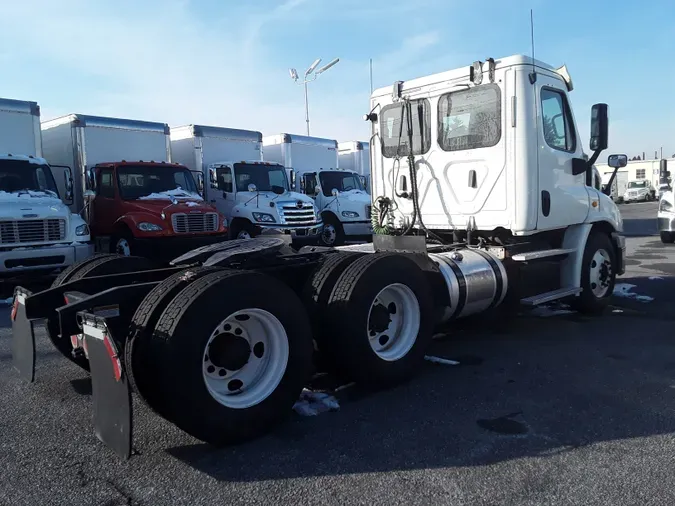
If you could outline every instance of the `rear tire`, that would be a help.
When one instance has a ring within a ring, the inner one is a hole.
[[[144,270],[152,267],[152,262],[146,258],[136,257],[126,257],[110,254],[101,254],[92,257],[78,264],[71,266],[60,274],[53,283],[52,288],[70,282],[89,277],[109,274],[113,274],[136,270]],[[59,329],[58,316],[55,314],[47,319],[45,327],[48,337],[58,351],[64,356],[83,369],[89,372],[89,363],[87,358],[83,356],[76,358],[72,356],[73,349],[70,340],[70,336],[59,337]]]
[[[401,254],[375,253],[366,255],[350,264],[340,276],[333,289],[328,302],[326,325],[318,343],[320,349],[326,350],[327,354],[342,374],[365,384],[377,387],[389,386],[408,380],[419,369],[432,338],[434,321],[434,306],[430,287],[422,270],[412,259]]]
[[[581,271],[581,294],[571,299],[570,305],[582,314],[600,315],[607,307],[613,294],[616,277],[616,257],[614,248],[610,238],[606,233],[592,231],[588,238],[583,255]]]
[[[189,284],[209,274],[223,270],[215,267],[197,267],[178,272],[163,281],[151,290],[138,307],[131,321],[129,334],[124,347],[124,361],[131,388],[140,395],[144,402],[154,411],[164,417],[168,418],[167,412],[161,401],[161,397],[157,395],[161,386],[157,384],[157,364],[149,349],[148,342],[163,311],[178,294]]]
[[[667,244],[675,243],[675,232],[662,231],[661,233],[660,231],[660,238],[662,243]]]
[[[303,304],[291,289],[272,277],[256,272],[222,270],[203,277],[187,286],[171,301],[162,314],[149,341],[152,356],[159,368],[157,385],[161,385],[162,402],[172,422],[194,437],[217,446],[246,441],[267,432],[289,415],[311,373],[312,346],[310,325]],[[259,320],[264,322],[247,329]]]

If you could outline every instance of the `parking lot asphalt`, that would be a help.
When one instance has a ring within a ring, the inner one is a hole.
[[[629,261],[626,274],[619,279],[612,307],[603,317],[589,319],[556,306],[501,321],[467,320],[434,342],[432,354],[461,362],[459,366],[427,364],[414,380],[391,390],[374,393],[355,386],[337,394],[341,410],[310,417],[295,415],[271,435],[246,444],[217,451],[199,442],[134,402],[136,456],[122,462],[96,439],[91,422],[91,384],[86,374],[60,357],[39,333],[36,383],[23,384],[11,366],[9,309],[0,312],[0,505],[43,505],[360,504],[593,505],[674,504],[675,382],[675,310],[675,246],[660,244],[654,225],[656,203],[621,205],[626,226]]]

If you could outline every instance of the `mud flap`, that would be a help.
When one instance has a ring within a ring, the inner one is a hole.
[[[82,317],[83,332],[89,360],[92,384],[93,421],[97,437],[122,458],[129,459],[132,451],[132,404],[131,391],[121,359],[121,354],[118,346],[112,337],[106,319],[82,312],[78,316]]]
[[[11,313],[12,327],[12,347],[13,365],[18,370],[20,378],[30,383],[34,382],[35,376],[35,346],[34,321],[27,319],[25,301],[31,292],[16,290]]]

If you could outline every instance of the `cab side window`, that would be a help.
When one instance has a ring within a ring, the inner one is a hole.
[[[303,190],[306,195],[313,196],[315,195],[316,183],[316,173],[310,173],[308,174],[304,174],[301,181]]]
[[[576,149],[576,141],[570,109],[565,94],[559,91],[547,88],[541,89],[541,98],[542,118],[544,137],[547,144],[554,149],[573,153]]]
[[[111,169],[101,169],[99,173],[98,193],[101,197],[110,198],[115,198],[114,183],[114,171]]]
[[[217,176],[218,186],[221,191],[229,193],[233,193],[232,169],[229,167],[219,167],[217,170]]]

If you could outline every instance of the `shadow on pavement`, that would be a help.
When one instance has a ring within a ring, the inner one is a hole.
[[[633,237],[641,237],[657,235],[659,234],[657,222],[655,213],[653,218],[623,218],[623,235]]]
[[[342,410],[315,418],[295,417],[270,436],[234,448],[214,449],[204,443],[166,449],[171,456],[218,480],[249,482],[294,478],[484,465],[525,457],[553,455],[601,442],[671,433],[675,431],[675,357],[671,322],[632,317],[652,314],[643,307],[641,311],[621,310],[600,318],[568,315],[544,318],[526,316],[508,321],[508,331],[497,320],[468,323],[444,341],[434,343],[433,354],[447,358],[472,357],[476,365],[450,366],[428,364],[414,381],[373,395],[346,394],[339,397]]]

